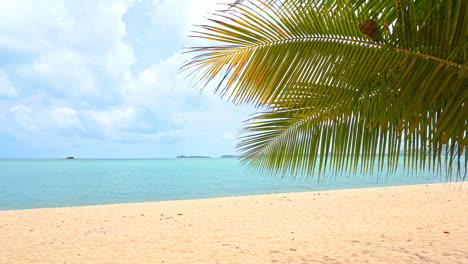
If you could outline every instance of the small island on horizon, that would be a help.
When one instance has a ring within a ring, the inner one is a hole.
[[[208,156],[192,156],[178,155],[177,158],[212,158]]]
[[[224,155],[220,156],[220,158],[240,158],[238,156],[234,155]]]
[[[178,155],[177,158],[213,158],[209,156],[192,156]],[[234,155],[223,155],[218,158],[238,158],[238,156]]]

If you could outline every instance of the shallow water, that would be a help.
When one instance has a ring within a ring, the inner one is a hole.
[[[317,183],[317,178],[306,180],[272,177],[267,175],[252,174],[235,159],[157,159],[135,160],[78,160],[0,160],[0,210],[104,204],[170,200],[216,197],[288,192],[292,192],[400,185],[441,182],[446,181],[444,176],[420,173],[416,175],[409,175],[401,170],[387,177],[362,177],[358,175],[351,177],[330,177]]]

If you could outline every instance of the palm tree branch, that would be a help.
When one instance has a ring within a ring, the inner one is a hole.
[[[236,103],[253,103],[258,107],[265,107],[267,111],[249,121],[239,146],[245,161],[257,168],[268,168],[281,172],[300,172],[313,173],[316,164],[320,172],[330,163],[340,170],[351,164],[355,170],[360,163],[363,169],[372,169],[376,155],[381,169],[384,154],[389,152],[389,171],[395,166],[402,148],[405,167],[440,169],[440,163],[451,164],[458,159],[458,168],[468,145],[467,130],[468,75],[467,48],[468,30],[463,21],[468,15],[468,8],[461,1],[396,1],[275,0],[261,1],[238,1],[212,19],[213,26],[201,26],[204,30],[197,32],[196,37],[229,44],[191,48],[189,52],[200,53],[182,67],[199,73],[206,85],[220,74],[222,78],[215,90]]]
[[[356,45],[363,44],[371,46],[394,50],[414,55],[419,57],[426,58],[436,61],[441,62],[448,65],[459,67],[465,70],[468,70],[468,65],[459,63],[455,61],[435,56],[417,51],[406,49],[398,47],[394,47],[370,41],[350,38],[330,36],[304,36],[300,37],[289,37],[278,40],[274,40],[257,43],[243,46],[242,45],[236,46],[234,50],[230,47],[226,48],[223,52],[225,56],[229,56],[234,55],[237,53],[243,52],[246,50],[250,50],[262,47],[276,45],[284,43],[299,42],[309,41],[311,40],[328,42],[342,42],[351,43]],[[192,48],[194,52],[198,52],[200,50],[208,50],[215,49],[219,50],[221,46],[215,46],[211,47],[196,47]],[[206,38],[204,34],[209,34],[204,32],[199,36],[194,36],[197,37]],[[184,68],[190,65],[190,63],[188,63],[181,68]]]

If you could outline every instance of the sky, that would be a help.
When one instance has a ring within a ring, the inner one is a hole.
[[[243,122],[255,110],[248,106],[236,106],[212,93],[209,87],[202,92],[186,77],[188,72],[180,73],[179,69],[190,56],[182,53],[186,47],[208,44],[202,40],[188,37],[195,28],[194,24],[205,24],[210,12],[221,8],[218,4],[221,0],[61,0],[28,0],[16,1],[0,0],[0,158],[63,158],[69,156],[80,158],[162,158],[180,155],[201,155],[216,156],[235,153],[236,138]]]

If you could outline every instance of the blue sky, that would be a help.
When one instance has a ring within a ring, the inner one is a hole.
[[[192,86],[185,73],[179,73],[179,68],[188,57],[181,54],[183,47],[205,44],[202,40],[188,38],[194,24],[206,23],[206,14],[218,8],[219,0],[112,0],[58,1],[2,1],[0,14],[0,158],[62,158],[68,156],[87,158],[131,158],[174,157],[179,154],[216,156],[235,153],[236,136],[241,124],[254,109],[247,106],[236,107],[215,95],[208,89],[202,93]]]

